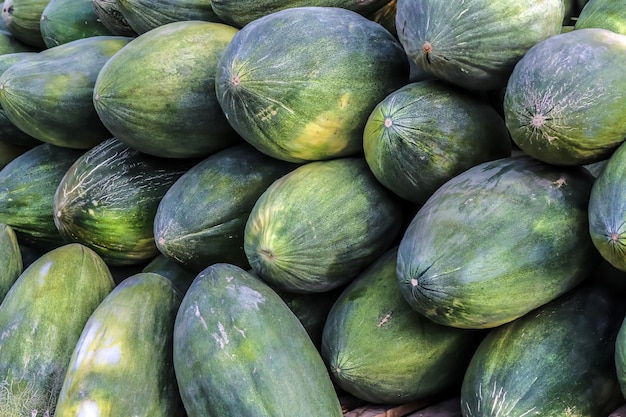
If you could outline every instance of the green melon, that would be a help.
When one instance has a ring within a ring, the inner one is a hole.
[[[244,249],[251,267],[258,276],[280,290],[295,292],[323,292],[347,284],[391,246],[405,225],[402,202],[376,180],[362,157],[351,157],[310,162],[299,167],[272,183],[256,202],[248,218],[244,233]]]
[[[39,140],[31,136],[16,126],[7,116],[0,105],[0,142],[24,147],[31,148],[43,143]],[[26,51],[21,52],[13,52],[4,54],[0,54],[0,74],[1,74],[12,65],[37,56],[38,52]]]
[[[193,160],[158,158],[129,148],[114,137],[88,150],[70,166],[56,187],[52,207],[53,221],[62,237],[68,241],[81,243],[97,252],[109,265],[118,266],[147,263],[159,253],[154,240],[153,223],[158,204],[169,187],[197,161]]]
[[[156,156],[175,158],[203,157],[241,141],[228,123],[217,100],[215,89],[215,73],[219,58],[237,31],[234,27],[219,23],[195,21],[173,22],[154,29],[135,38],[104,65],[97,78],[93,91],[93,104],[99,118],[115,137],[134,149]]]
[[[594,177],[582,167],[557,167],[526,156],[516,156],[479,164],[454,177],[439,188],[418,211],[405,232],[399,245],[397,278],[406,300],[419,312],[441,324],[464,328],[490,328],[509,322],[550,301],[576,286],[592,272],[600,258],[589,236],[587,207]]]
[[[24,264],[21,251],[16,234],[12,227],[8,225],[0,223],[0,304],[5,296],[24,270]]]
[[[174,367],[184,405],[189,417],[222,417],[226,416],[273,417],[311,416],[342,417],[342,411],[337,395],[323,360],[302,324],[277,293],[257,277],[234,265],[219,262],[208,267],[197,276],[183,299],[176,318],[174,329]]]
[[[221,22],[212,8],[212,0],[117,0],[117,7],[127,23],[137,34],[143,34],[153,29],[173,22],[186,21]]]
[[[337,385],[358,398],[371,403],[388,404],[400,404],[433,398],[455,388],[461,381],[472,354],[483,336],[481,332],[438,325],[414,310],[404,299],[396,280],[397,246],[381,256],[344,290],[329,312],[322,335],[322,355]]]
[[[584,6],[574,24],[574,29],[593,28],[601,28],[609,30],[626,36],[626,0],[589,0]]]
[[[602,256],[615,267],[626,272],[626,163],[626,145],[622,144],[609,158],[604,168],[598,175],[594,183],[590,197],[588,210],[589,216],[589,232],[594,244]]]
[[[96,36],[76,40],[39,52],[36,56],[12,65],[0,75],[0,104],[9,120],[20,129],[36,139],[59,146],[83,149],[88,149],[110,137],[110,133],[100,120],[93,104],[92,95],[97,76],[105,63],[117,52],[131,40],[131,38],[115,36]]]
[[[155,273],[138,273],[125,279],[107,295],[93,312],[86,323],[73,351],[59,395],[55,417],[95,416],[122,417],[186,417],[178,389],[173,366],[173,326],[182,297],[168,279]]]
[[[511,142],[504,120],[490,104],[464,90],[438,80],[427,80],[409,84],[392,93],[377,105],[370,116],[365,127],[363,137],[364,154],[369,167],[380,182],[399,196],[416,204],[423,204],[437,188],[454,176],[479,163],[511,155]]]
[[[115,35],[105,27],[95,13],[92,0],[49,0],[42,13],[40,24],[40,29],[43,40],[47,48],[49,48],[83,38],[95,36]]]
[[[271,156],[293,162],[305,162],[362,154],[363,131],[367,118],[377,103],[390,93],[408,82],[409,70],[408,60],[399,42],[384,27],[350,10],[330,7],[297,7],[279,11],[257,19],[240,30],[227,47],[219,62],[216,78],[217,98],[228,120],[241,137],[258,149]]]
[[[507,80],[516,64],[532,46],[541,41],[559,33],[564,19],[564,0],[475,0],[468,2],[461,0],[444,1],[434,0],[397,0],[396,25],[399,40],[410,58],[425,72],[445,81],[470,90],[495,90],[506,86]]]
[[[354,11],[363,15],[367,15],[374,12],[385,5],[389,0],[284,0],[212,0],[211,5],[217,16],[224,21],[240,28],[253,21],[269,14],[286,9],[306,6],[323,7],[335,7]]]
[[[154,220],[154,239],[160,252],[190,270],[198,272],[215,262],[226,262],[245,268],[249,267],[244,248],[244,229],[252,208],[262,193],[276,180],[294,169],[298,166],[267,156],[249,145],[244,143],[218,152],[206,158],[183,174],[167,191],[160,202]]]
[[[626,137],[626,95],[622,93],[626,87],[626,78],[623,72],[615,69],[626,67],[626,36],[605,29],[591,28],[575,30],[554,36],[536,45],[519,61],[509,79],[504,99],[505,120],[514,142],[526,154],[548,163],[560,165],[583,165],[606,159]]]
[[[466,371],[462,385],[460,401],[463,416],[491,416],[524,417],[531,416],[560,417],[572,416],[599,417],[607,416],[625,401],[619,389],[614,360],[616,349],[616,335],[626,311],[622,299],[603,286],[583,285],[526,315],[512,322],[491,330],[478,347]]]
[[[67,171],[78,158],[83,155],[83,151],[69,148],[63,148],[51,144],[44,143],[28,150],[15,158],[0,170],[0,223],[8,224],[13,228],[21,244],[45,250],[53,248],[65,243],[54,222],[53,204],[55,191]]]
[[[89,317],[104,298],[112,291],[114,284],[111,274],[103,260],[93,251],[80,244],[68,244],[45,253],[24,270],[5,297],[0,307],[0,416],[53,416],[57,398],[63,382],[73,350]]]

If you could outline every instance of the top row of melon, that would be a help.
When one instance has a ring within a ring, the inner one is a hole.
[[[254,0],[246,1],[224,0],[26,0],[6,0],[2,5],[2,18],[0,22],[0,29],[7,31],[26,44],[35,48],[44,49],[84,37],[104,35],[136,36],[159,26],[176,21],[195,20],[225,23],[235,27],[240,28],[258,18],[276,11],[292,7],[313,6],[339,7],[354,11],[380,23],[395,34],[396,30],[395,16],[397,7],[397,0],[369,0],[365,1],[345,0]],[[573,25],[588,0],[563,0],[564,8],[564,16],[562,22],[564,26]],[[440,2],[444,7],[449,2]]]

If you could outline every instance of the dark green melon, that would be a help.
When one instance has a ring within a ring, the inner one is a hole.
[[[227,47],[219,62],[216,78],[217,98],[228,120],[241,137],[263,152],[271,156],[293,162],[303,162],[362,154],[363,130],[368,117],[377,103],[390,93],[408,82],[409,68],[408,59],[397,39],[382,26],[352,11],[334,7],[297,7],[279,11],[255,20],[240,30]]]
[[[219,18],[228,23],[240,28],[253,21],[269,14],[290,8],[303,7],[333,7],[351,10],[363,15],[367,15],[373,13],[386,4],[390,0],[278,0],[211,0],[211,5],[214,11]]]
[[[213,263],[222,262],[234,264],[244,268],[249,267],[244,248],[244,229],[252,208],[262,193],[276,180],[294,169],[297,165],[272,158],[244,143],[218,152],[206,158],[190,169],[168,189],[159,204],[154,221],[154,239],[160,252],[188,269],[198,272]]]
[[[343,411],[323,360],[300,321],[275,291],[257,277],[234,265],[218,263],[208,267],[197,276],[183,299],[174,325],[174,367],[184,405],[189,417],[221,417],[226,416],[273,417],[313,416],[341,417]]]
[[[45,253],[24,270],[0,304],[0,394],[0,416],[53,416],[57,398],[67,371],[71,356],[86,323],[93,312],[114,287],[110,272],[103,260],[93,251],[80,244],[68,244]]]
[[[322,337],[322,355],[334,380],[342,389],[367,402],[383,404],[400,404],[433,398],[451,391],[460,383],[473,352],[482,336],[482,332],[439,325],[418,313],[406,302],[398,286],[396,277],[397,247],[394,247],[381,256],[344,290],[328,314]]]
[[[603,29],[592,28],[575,30],[554,36],[534,46],[516,66],[508,82],[504,100],[505,120],[513,140],[523,152],[548,163],[562,165],[583,165],[606,159],[626,137],[626,95],[622,93],[626,87],[626,78],[623,72],[615,69],[626,67],[626,36]]]
[[[2,18],[7,31],[24,44],[28,45],[38,50],[46,49],[46,45],[43,39],[40,28],[40,23],[42,14],[49,0],[4,0],[2,10]]]
[[[0,142],[7,144],[11,144],[24,147],[31,148],[43,143],[43,142],[31,136],[16,126],[7,116],[0,105]],[[31,58],[39,56],[37,52],[27,51],[15,52],[3,54],[0,54],[0,74],[1,74],[12,65]]]
[[[81,243],[97,252],[109,265],[120,266],[146,263],[158,254],[153,233],[153,223],[158,204],[169,187],[188,169],[197,161],[191,160],[170,159],[154,157],[129,148],[114,137],[88,150],[72,164],[59,182],[53,200],[53,220],[60,234],[68,241]]]
[[[589,235],[587,207],[594,177],[582,167],[560,167],[548,164],[527,156],[517,156],[479,164],[454,177],[439,188],[415,215],[400,242],[398,255],[397,278],[406,300],[419,312],[441,324],[464,328],[490,328],[509,322],[550,301],[573,288],[588,276],[600,259]]]
[[[598,175],[592,189],[589,202],[589,232],[595,246],[603,257],[615,267],[626,272],[626,145],[622,144],[609,158],[604,168]]]
[[[0,170],[0,223],[8,224],[13,228],[21,244],[47,250],[65,243],[55,225],[54,220],[53,204],[55,191],[67,171],[72,165],[84,152],[79,150],[59,147],[51,144],[42,143],[15,158]]]
[[[215,89],[215,73],[219,58],[237,31],[234,27],[219,23],[195,21],[172,22],[137,37],[104,65],[97,78],[93,92],[93,103],[100,119],[112,134],[132,148],[157,156],[176,158],[199,157],[208,155],[240,141],[238,136],[228,123],[217,100]]]
[[[42,12],[40,26],[40,30],[46,47],[49,48],[83,38],[95,36],[103,36],[114,35],[111,31],[106,28],[95,13],[92,0],[50,0]]]
[[[454,176],[479,163],[511,155],[511,142],[504,120],[491,105],[474,94],[438,80],[428,80],[409,84],[392,93],[377,105],[368,119],[363,136],[364,154],[370,168],[380,182],[399,196],[414,203],[423,204],[437,188]]]
[[[178,389],[173,364],[173,331],[176,315],[182,296],[168,279],[155,273],[138,273],[125,279],[107,295],[93,312],[86,323],[73,351],[59,395],[55,417],[73,417],[83,415],[95,416],[104,415],[111,417],[147,416],[156,417],[186,417]]]
[[[430,0],[397,0],[396,25],[399,40],[410,58],[424,71],[442,80],[470,90],[493,90],[505,87],[512,70],[516,64],[532,46],[541,41],[559,33],[564,19],[564,0],[526,0],[508,1],[476,0],[469,2],[461,0],[448,1]]]
[[[125,18],[122,14],[117,0],[92,0],[95,14],[106,28],[114,35],[123,36],[135,37],[138,35],[130,26]]]
[[[491,330],[478,347],[467,369],[462,386],[460,402],[463,416],[500,416],[515,417],[540,416],[574,416],[605,417],[623,403],[624,399],[620,393],[614,362],[616,336],[625,312],[623,301],[604,287],[584,285],[516,320]]]
[[[24,264],[21,251],[16,234],[12,227],[8,225],[0,223],[0,304],[5,296],[24,270]]]
[[[96,78],[104,64],[133,38],[114,36],[96,36],[76,40],[39,52],[37,56],[12,65],[0,75],[0,103],[6,115],[17,127],[38,140],[60,146],[82,149],[88,149],[111,136],[100,120],[94,106],[92,97]]]
[[[244,249],[251,267],[256,274],[275,288],[285,291],[298,292],[322,292],[344,285],[350,281],[391,246],[405,225],[402,202],[376,180],[362,157],[350,157],[323,161],[308,162],[272,183],[256,202],[248,218],[244,233]]]
[[[574,29],[593,28],[601,28],[609,30],[626,36],[626,1],[622,0],[589,0],[584,6],[580,12],[574,24]]]
[[[181,21],[192,21],[221,22],[212,8],[212,0],[117,0],[118,9],[130,27],[138,34],[143,34],[155,28],[171,23]]]

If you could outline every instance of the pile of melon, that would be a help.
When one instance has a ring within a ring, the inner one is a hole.
[[[383,407],[452,399],[456,412],[445,417],[608,416],[626,403],[626,144],[626,0],[501,0],[242,0],[6,0],[2,5],[0,36],[0,416],[15,417],[332,417],[347,414],[344,397]]]

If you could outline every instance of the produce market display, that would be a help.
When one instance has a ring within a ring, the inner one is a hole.
[[[626,415],[626,0],[246,0],[4,0],[0,22],[0,417],[618,417]]]

